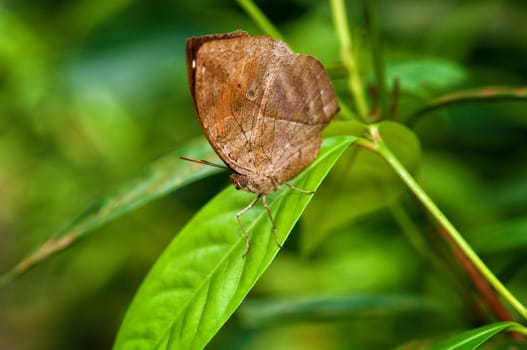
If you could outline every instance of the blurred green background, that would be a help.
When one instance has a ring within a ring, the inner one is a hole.
[[[244,29],[253,35],[261,32],[235,2],[224,0],[158,1],[24,0],[0,2],[0,273],[5,271],[74,217],[91,202],[120,183],[160,155],[201,134],[188,91],[184,51],[186,37]],[[470,327],[489,319],[473,314],[455,289],[424,262],[401,232],[387,209],[372,210],[341,227],[310,256],[300,256],[294,235],[240,310],[211,343],[210,349],[296,349],[391,348],[419,338],[435,337],[460,327]],[[189,217],[221,188],[229,184],[226,174],[220,174],[185,188],[140,209],[93,233],[89,238],[46,262],[0,291],[0,349],[109,349],[124,313],[138,285],[160,252]],[[429,115],[415,128],[424,148],[418,176],[428,192],[518,296],[527,295],[525,260],[527,215],[527,105],[524,101],[488,104],[472,104]],[[402,63],[424,58],[442,59],[459,75],[455,88],[495,85],[525,86],[527,82],[527,3],[521,1],[379,0],[380,20],[387,62],[400,71]],[[304,0],[256,1],[295,51],[313,55],[329,66],[340,60],[328,2]],[[258,298],[303,298],[311,296],[351,296],[420,296],[403,302],[440,301],[440,308],[433,303],[384,313],[362,304],[366,311],[344,316],[280,322],[265,316],[273,307],[258,304]],[[347,1],[351,29],[360,47],[365,78],[372,76],[362,1]],[[423,69],[414,95],[401,97],[401,114],[443,91],[434,87],[442,74]],[[434,229],[409,195],[404,201],[422,232]],[[343,79],[334,81],[341,97],[348,100]],[[497,244],[515,233],[516,241]]]

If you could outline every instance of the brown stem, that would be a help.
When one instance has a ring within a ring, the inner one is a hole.
[[[503,305],[494,291],[486,282],[470,261],[466,257],[462,251],[456,246],[451,244],[455,256],[463,270],[464,270],[476,289],[484,300],[486,305],[491,309],[497,320],[502,321],[514,321],[513,317]],[[443,238],[450,242],[449,236],[445,234],[442,228],[439,228],[440,232]]]
[[[467,276],[472,283],[484,302],[484,304],[490,309],[497,321],[515,321],[513,316],[504,306],[494,290],[486,281],[471,262],[465,255],[462,250],[451,242],[449,235],[444,232],[444,229],[438,228],[441,235],[449,244],[452,248],[455,256],[460,266],[465,272]],[[510,335],[514,340],[526,340],[520,333],[511,332]]]

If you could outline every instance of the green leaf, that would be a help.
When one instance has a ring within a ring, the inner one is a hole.
[[[452,350],[456,349],[463,350],[475,349],[492,337],[500,332],[509,330],[512,328],[518,328],[517,330],[525,332],[525,328],[519,324],[512,322],[502,322],[491,324],[461,333],[447,340],[437,344],[429,348],[431,350]]]
[[[342,135],[350,135],[360,137],[367,132],[367,125],[359,122],[348,120],[333,120],[328,126],[328,127],[324,129],[323,134],[326,137]]]
[[[399,178],[381,157],[374,153],[364,149],[355,148],[341,158],[323,186],[317,192],[315,199],[307,209],[305,217],[302,224],[309,228],[316,226],[316,230],[303,230],[301,238],[301,248],[304,254],[310,254],[330,233],[360,217],[386,206],[401,195],[406,188]],[[420,144],[414,133],[399,123],[387,121],[379,124],[379,130],[384,140],[410,171],[414,171],[420,158]]]
[[[425,97],[444,90],[463,81],[466,77],[466,73],[461,66],[453,62],[447,60],[436,58],[429,58],[417,59],[413,59],[389,63],[386,68],[387,82],[389,86],[396,79],[398,79],[401,92],[416,96]]]
[[[113,349],[202,349],[232,314],[277,254],[278,249],[274,241],[270,221],[264,209],[257,205],[241,217],[251,237],[251,248],[246,258],[242,257],[245,247],[245,242],[235,215],[254,198],[255,194],[237,191],[230,185],[197,213],[172,242],[158,260],[142,284],[125,317]],[[284,241],[312,197],[284,186],[281,190],[268,195],[269,206],[277,224],[279,240]],[[320,154],[310,167],[294,179],[294,185],[301,188],[313,190],[317,188],[339,157],[356,138],[350,137],[334,137],[324,141]]]
[[[391,315],[398,315],[412,313],[438,312],[442,309],[435,303],[417,296],[390,295],[354,295],[339,297],[326,297],[285,300],[262,300],[245,302],[240,309],[240,318],[243,323],[249,326],[260,326],[271,324],[312,321],[332,321],[342,319],[379,318],[384,318]]]
[[[139,173],[114,191],[109,193],[97,200],[79,215],[76,219],[45,242],[34,252],[24,258],[11,270],[1,277],[0,285],[7,283],[54,254],[65,249],[78,240],[94,230],[145,204],[181,187],[222,170],[214,167],[203,166],[179,159],[180,156],[186,156],[193,159],[204,159],[215,162],[220,162],[205,138],[200,138],[155,160]]]
[[[394,87],[395,82],[398,81],[398,90],[397,99],[394,112],[396,112],[398,120],[405,120],[418,109],[422,108],[423,104],[439,94],[466,80],[467,74],[464,68],[455,62],[435,57],[431,58],[409,58],[388,63],[386,69],[386,83],[388,87]]]

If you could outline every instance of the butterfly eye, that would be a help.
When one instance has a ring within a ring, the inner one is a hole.
[[[237,190],[243,189],[247,188],[248,182],[248,178],[245,176],[237,173],[233,173],[230,177],[233,184]]]

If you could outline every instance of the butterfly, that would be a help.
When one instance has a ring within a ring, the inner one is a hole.
[[[334,89],[328,75],[320,62],[314,57],[295,53],[284,43],[269,36],[249,36],[246,32],[237,31],[231,33],[210,35],[188,38],[186,45],[187,71],[190,90],[195,109],[203,131],[212,148],[232,172],[230,179],[236,188],[256,194],[256,198],[237,214],[237,219],[246,240],[246,248],[243,257],[249,252],[250,238],[241,220],[241,216],[254,206],[260,198],[272,224],[276,244],[281,247],[277,234],[277,228],[267,202],[266,195],[276,190],[283,184],[303,193],[313,193],[295,187],[287,183],[309,165],[318,154],[322,140],[320,133],[332,119],[339,109]],[[202,160],[197,162],[214,166],[218,165]]]

